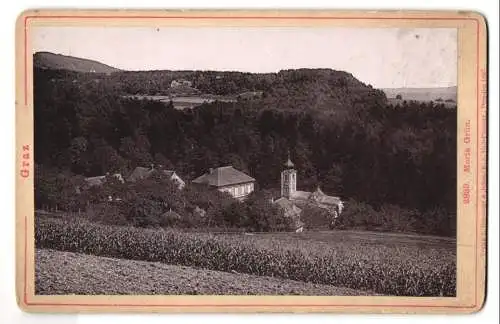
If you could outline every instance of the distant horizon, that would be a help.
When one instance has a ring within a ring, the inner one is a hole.
[[[186,70],[159,69],[151,70],[126,70],[118,68],[110,64],[93,59],[68,55],[63,54],[44,50],[33,53],[33,55],[40,53],[47,53],[69,57],[88,60],[89,61],[94,61],[98,63],[103,64],[116,69],[122,72],[148,72],[161,71],[184,72],[188,72],[192,71],[195,72],[199,71],[206,72],[232,72],[239,73],[262,74],[266,74],[277,73],[283,70],[292,70],[309,69],[313,70],[316,69],[320,69],[335,70],[335,69],[320,67],[317,68],[311,67],[284,68],[277,71],[261,72],[255,72],[236,70]],[[451,88],[456,88],[456,85],[433,87],[420,87],[416,86],[410,87],[380,87],[380,88],[372,86],[377,89],[428,89]],[[348,73],[350,71],[342,71]]]
[[[45,52],[95,61],[125,71],[133,72],[148,71],[208,71],[252,73],[276,73],[282,70],[309,69],[327,69],[347,72],[362,82],[378,89],[391,88],[444,88],[457,86],[457,41],[456,29],[446,28],[292,28],[183,28],[123,27],[119,28],[89,27],[35,27],[33,35],[33,53]]]

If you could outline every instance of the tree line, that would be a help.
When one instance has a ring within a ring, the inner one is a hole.
[[[236,86],[227,93],[257,87],[265,92],[261,99],[231,103],[217,102],[204,104],[192,110],[176,111],[172,104],[149,100],[139,100],[122,97],[126,93],[144,90],[134,85],[135,80],[143,80],[143,76],[131,72],[100,76],[69,72],[35,70],[35,161],[45,168],[87,176],[118,172],[128,175],[134,167],[158,164],[175,170],[187,181],[204,173],[209,168],[229,164],[255,177],[261,189],[278,188],[283,163],[289,151],[297,169],[299,190],[313,190],[319,185],[325,193],[367,204],[378,212],[386,203],[423,214],[438,211],[451,225],[456,208],[456,111],[434,103],[405,102],[401,105],[389,106],[381,93],[342,73],[320,70],[285,71],[277,74],[260,76],[227,73],[223,78],[227,82],[232,81]],[[227,94],[207,81],[205,92]],[[209,80],[221,80],[207,74],[199,73]]]

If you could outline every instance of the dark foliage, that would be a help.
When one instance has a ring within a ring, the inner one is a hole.
[[[299,189],[312,190],[318,185],[327,193],[367,203],[378,211],[395,212],[384,208],[391,205],[429,215],[452,215],[456,209],[456,110],[431,103],[404,102],[402,106],[389,106],[381,92],[363,84],[347,73],[328,70],[293,70],[271,74],[154,71],[148,72],[119,72],[108,75],[79,73],[66,71],[35,70],[35,159],[40,168],[59,174],[72,173],[87,176],[118,172],[127,174],[136,166],[157,163],[172,166],[187,182],[212,167],[229,164],[255,177],[260,188],[275,188],[279,186],[281,167],[289,149],[298,170]],[[127,94],[161,93],[175,78],[188,78],[201,92],[224,95],[234,95],[246,91],[263,90],[262,97],[230,103],[216,102],[202,105],[194,110],[176,111],[171,104],[122,97]],[[222,207],[203,197],[192,194],[198,205],[208,211],[210,220],[219,222],[228,218],[219,212]],[[66,188],[63,178],[55,182],[37,181],[37,206],[50,199],[43,188]],[[455,221],[451,219],[434,220],[434,226],[443,227]],[[423,219],[417,219],[419,223],[403,226],[401,230],[420,229]],[[379,228],[380,219],[368,221]],[[193,208],[194,203],[184,208]]]

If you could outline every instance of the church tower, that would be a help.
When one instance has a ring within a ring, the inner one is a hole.
[[[290,156],[288,156],[288,159],[284,166],[286,167],[281,173],[281,196],[290,199],[296,191],[297,176],[297,172],[294,168],[294,165],[290,159]]]

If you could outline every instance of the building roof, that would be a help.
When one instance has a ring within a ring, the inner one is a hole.
[[[175,175],[175,171],[171,170],[164,170],[163,172],[169,177],[171,177]]]
[[[316,191],[312,193],[311,192],[310,198],[321,204],[328,205],[337,205],[341,204],[341,199],[338,197],[330,196],[323,193],[319,187],[318,187]]]
[[[273,202],[278,205],[278,206],[284,210],[285,216],[289,217],[292,216],[296,216],[300,214],[302,210],[298,207],[291,201],[286,198],[282,197]]]
[[[294,165],[290,158],[291,157],[289,157],[285,164],[285,167],[290,168],[294,168]]]
[[[323,193],[319,187],[318,187],[316,191],[312,192],[300,191],[296,191],[292,194],[291,199],[297,201],[305,202],[309,200],[313,200],[319,204],[328,205],[338,205],[342,204],[341,199],[338,197],[330,196]]]
[[[294,191],[291,198],[294,200],[308,200],[311,195],[311,192],[301,191]]]
[[[152,173],[158,170],[151,167],[148,168],[144,167],[136,167],[129,177],[127,181],[135,182],[139,180],[145,179],[152,175]],[[173,177],[176,173],[172,170],[162,170],[164,174],[166,174],[169,178]]]
[[[153,168],[137,167],[136,167],[127,180],[133,182],[144,179],[150,176],[154,170]]]
[[[95,186],[99,186],[105,183],[106,179],[105,178],[107,177],[103,176],[94,176],[96,177],[91,177],[85,178],[85,182],[88,186],[92,187]]]
[[[255,182],[255,179],[236,169],[231,166],[226,166],[213,169],[210,169],[210,171],[195,179],[191,182],[198,184],[203,184],[216,187],[221,187],[231,185],[251,182]]]
[[[90,187],[103,185],[106,181],[106,175],[102,175],[104,176],[98,176],[85,178],[86,185]],[[123,183],[125,181],[124,180],[121,174],[118,173],[111,175]]]

